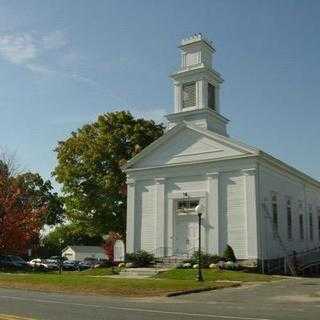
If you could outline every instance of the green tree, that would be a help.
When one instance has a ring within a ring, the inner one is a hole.
[[[64,215],[63,202],[61,197],[54,191],[50,181],[44,181],[41,176],[37,173],[26,172],[18,175],[16,177],[17,182],[25,191],[33,208],[36,209],[47,207],[46,212],[43,218],[43,224],[52,225],[63,222]]]
[[[81,226],[75,223],[63,225],[58,226],[44,237],[41,242],[41,247],[40,249],[41,255],[49,257],[50,256],[59,254],[61,249],[61,242],[64,248],[69,245],[100,245],[103,241],[101,237],[96,235],[89,234],[84,231]]]
[[[53,173],[58,182],[62,184],[67,215],[69,219],[85,227],[90,233],[103,234],[113,231],[125,234],[126,196],[125,174],[120,167],[125,164],[127,160],[131,158],[163,134],[164,129],[162,124],[157,125],[152,121],[141,119],[134,119],[130,112],[120,111],[106,114],[99,116],[96,122],[84,126],[71,134],[69,138],[64,141],[59,142],[56,148],[58,163]]]

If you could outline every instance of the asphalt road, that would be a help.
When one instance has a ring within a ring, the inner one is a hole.
[[[206,319],[245,320],[276,320],[280,319],[287,320],[320,320],[320,279],[297,279],[283,280],[276,283],[253,285],[246,287],[226,289],[171,298],[145,298],[141,299],[89,296],[36,292],[8,289],[0,289],[0,320],[4,319],[69,320],[93,320],[97,319],[138,320],[153,319],[151,320]]]

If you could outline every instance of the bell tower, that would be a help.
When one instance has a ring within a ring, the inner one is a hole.
[[[181,50],[181,68],[171,76],[174,86],[174,113],[170,114],[166,116],[169,122],[169,129],[182,121],[187,122],[218,133],[227,136],[227,132],[226,127],[229,120],[224,117],[220,114],[220,105],[219,96],[220,86],[223,81],[219,73],[214,70],[212,66],[212,60],[215,49],[211,41],[207,40],[202,34],[197,34],[189,38],[184,39],[179,47]]]

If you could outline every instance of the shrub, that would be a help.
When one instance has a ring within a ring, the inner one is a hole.
[[[236,262],[237,260],[233,250],[231,246],[227,245],[227,246],[224,252],[224,258],[228,261]]]
[[[212,255],[204,253],[201,253],[201,261],[202,267],[207,268],[209,267],[209,265],[214,263],[215,264],[219,262],[220,261],[225,260],[224,258],[217,255]],[[199,260],[199,255],[198,251],[196,251],[189,260],[185,261],[191,263],[192,265],[197,264],[198,264]]]
[[[133,253],[127,254],[126,257],[126,262],[128,262],[132,263],[134,267],[147,267],[153,264],[155,260],[155,259],[154,255],[143,250],[140,250]]]

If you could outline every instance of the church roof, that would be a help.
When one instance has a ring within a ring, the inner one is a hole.
[[[184,130],[188,129],[205,137],[234,151],[225,155],[222,151],[217,158],[217,156],[198,159],[188,160],[184,162],[180,160],[179,165],[188,164],[192,164],[202,162],[210,162],[214,160],[235,159],[249,157],[258,157],[268,163],[294,175],[320,188],[320,182],[308,175],[287,164],[265,152],[257,148],[248,145],[240,141],[194,125],[183,121],[169,130],[161,137],[149,145],[138,154],[127,162],[123,169],[125,171],[130,171],[138,169],[142,170],[144,169],[150,168],[150,165],[143,163],[146,159],[156,153],[163,146],[168,145],[166,142],[172,139]],[[153,168],[167,166],[175,165],[178,163],[160,165],[155,162]],[[186,134],[183,134],[179,139],[177,144],[182,144],[181,138]],[[191,146],[192,142],[189,143]],[[209,154],[210,151],[206,152]]]
[[[259,153],[259,150],[253,147],[247,145],[241,142],[229,137],[223,136],[211,131],[192,125],[189,123],[183,121],[169,130],[161,137],[152,143],[144,149],[138,154],[127,162],[127,164],[122,168],[125,170],[135,167],[135,165],[154,151],[158,149],[162,145],[164,144],[175,135],[179,132],[186,128],[188,128],[200,134],[208,137],[224,144],[226,144],[231,147],[244,153],[249,156],[256,155]]]

